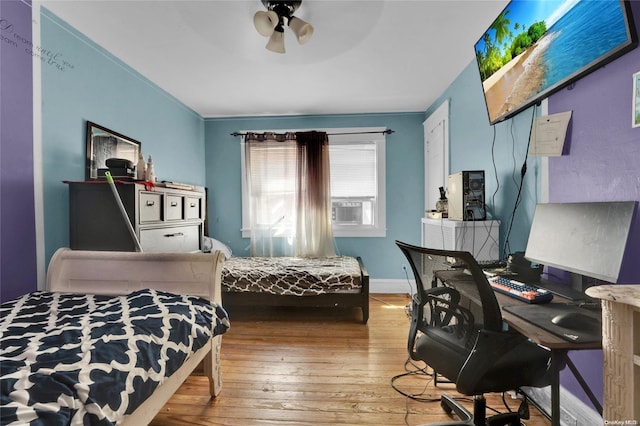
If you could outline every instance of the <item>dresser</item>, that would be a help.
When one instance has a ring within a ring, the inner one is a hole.
[[[121,182],[115,184],[124,207],[142,248],[143,252],[193,252],[201,250],[205,210],[205,190],[186,190],[158,186],[148,187],[143,183]],[[109,185],[105,182],[67,182],[69,187],[69,236],[71,249],[85,250],[135,251],[136,247]]]

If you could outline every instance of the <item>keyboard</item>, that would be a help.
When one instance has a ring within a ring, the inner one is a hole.
[[[483,269],[503,268],[507,265],[506,261],[498,260],[499,259],[494,259],[492,260],[477,260],[478,265]]]
[[[548,290],[507,278],[496,275],[494,276],[488,276],[487,278],[492,288],[496,291],[525,302],[533,304],[546,303],[550,302],[553,298],[553,294]]]
[[[489,260],[476,260],[481,269],[489,269],[502,268],[506,267],[506,261],[495,259]],[[449,265],[453,267],[463,267],[466,265],[461,260],[454,257],[447,257],[446,260]]]

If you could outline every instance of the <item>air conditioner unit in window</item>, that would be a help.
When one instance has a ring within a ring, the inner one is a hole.
[[[363,201],[332,201],[332,223],[339,225],[359,225],[363,223]]]

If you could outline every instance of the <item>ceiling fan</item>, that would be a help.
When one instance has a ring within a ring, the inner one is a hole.
[[[310,24],[299,18],[292,16],[300,6],[303,0],[295,1],[282,1],[260,0],[268,11],[258,11],[254,16],[254,25],[259,34],[270,38],[265,49],[278,53],[285,53],[284,40],[284,28],[286,23],[295,35],[300,44],[305,44],[310,38],[313,33],[313,28]]]

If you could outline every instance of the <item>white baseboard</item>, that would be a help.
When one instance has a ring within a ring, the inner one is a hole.
[[[414,280],[407,281],[407,279],[370,279],[369,293],[374,294],[374,293],[385,294],[414,294],[416,288]]]
[[[586,404],[560,385],[561,417],[560,422],[561,426],[600,426],[604,424],[602,418],[598,412]],[[551,387],[539,388],[532,388],[528,387],[523,389],[529,397],[533,400],[549,414],[551,411]]]

